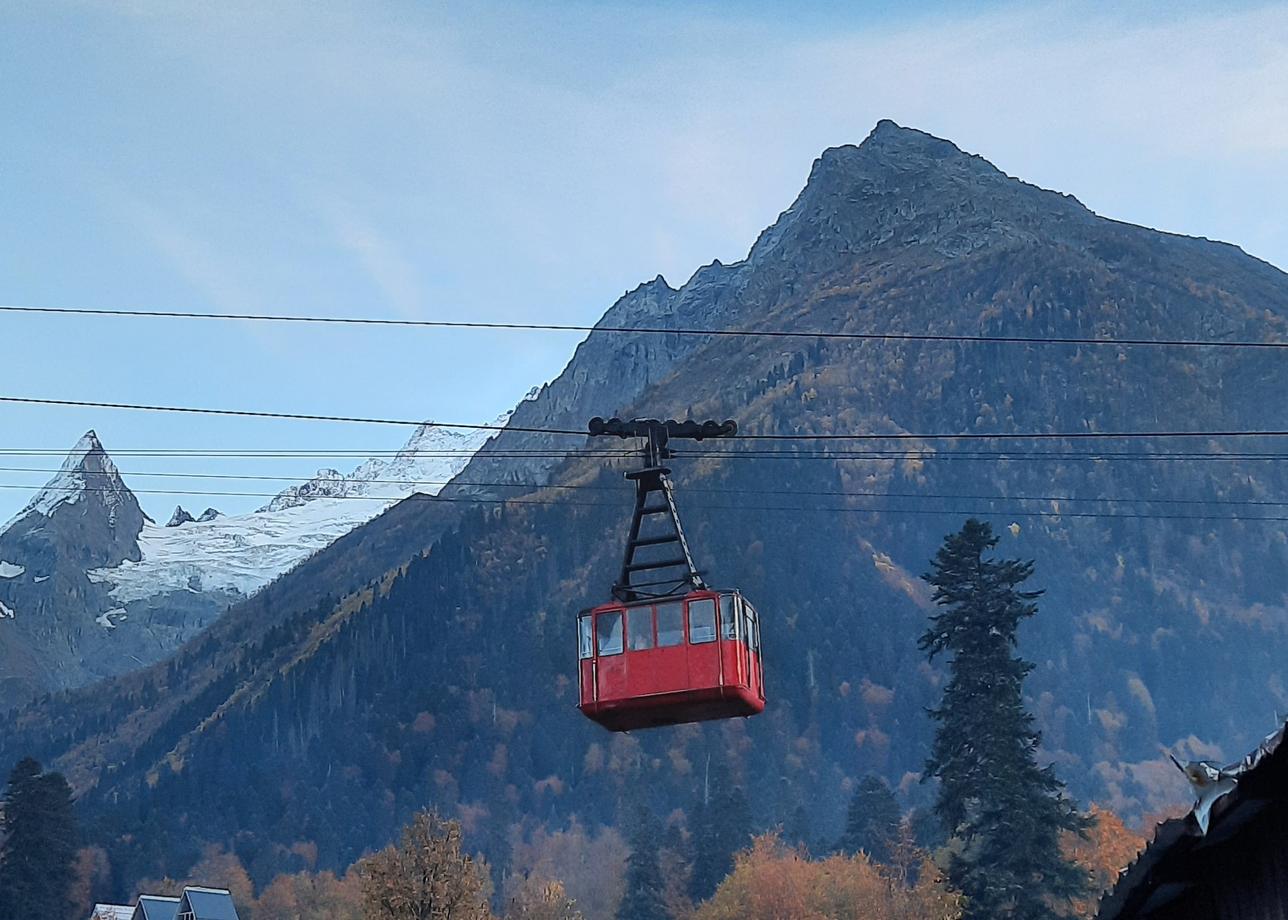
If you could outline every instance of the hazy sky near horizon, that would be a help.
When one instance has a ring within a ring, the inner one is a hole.
[[[0,304],[591,323],[624,291],[660,273],[677,286],[710,260],[735,261],[792,200],[824,147],[859,142],[883,116],[948,138],[1025,180],[1073,194],[1100,214],[1163,229],[1227,240],[1283,268],[1288,258],[1288,5],[1240,4],[996,4],[622,3],[76,2],[0,2],[0,202]],[[562,369],[579,337],[546,333],[379,330],[179,321],[0,316],[0,394],[470,422],[490,420]],[[0,448],[66,450],[91,426],[112,449],[195,448],[395,450],[409,433],[398,428],[221,419],[0,405]],[[239,473],[305,478],[326,461],[117,460],[135,490],[275,491],[279,484],[149,479],[144,472]],[[3,456],[0,477],[0,522],[21,507],[61,458]],[[146,510],[163,521],[174,504],[246,511],[261,497],[139,495]]]

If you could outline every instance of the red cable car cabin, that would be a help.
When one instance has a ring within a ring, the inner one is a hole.
[[[758,618],[755,610],[737,591],[700,590],[678,595],[628,603],[610,602],[579,614],[579,707],[584,714],[610,730],[618,731],[759,714],[765,707]]]

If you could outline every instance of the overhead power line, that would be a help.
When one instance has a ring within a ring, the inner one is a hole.
[[[1076,451],[1052,450],[1033,451],[905,447],[893,449],[846,450],[833,448],[808,450],[790,449],[676,449],[676,456],[689,459],[823,461],[923,461],[952,460],[1013,462],[1030,461],[1179,461],[1202,460],[1231,461],[1288,461],[1288,452],[1260,451],[1165,451],[1149,450],[1115,451],[1092,450]],[[108,452],[112,457],[239,460],[248,459],[372,459],[406,457],[426,459],[469,459],[479,451],[471,449],[450,450],[268,449],[113,449]],[[638,457],[638,451],[627,449],[587,449],[569,450],[540,449],[528,450],[488,450],[485,455],[489,459],[617,459]],[[0,448],[0,456],[19,457],[67,457],[67,448]]]
[[[553,434],[584,435],[583,431],[567,429],[543,428],[490,424],[452,423],[398,419],[245,410],[186,407],[60,399],[0,396],[0,402],[22,404],[113,409],[222,416],[354,423],[451,429],[506,431]]]
[[[785,496],[882,498],[950,500],[1139,504],[1215,505],[1245,507],[1288,507],[1288,500],[1106,496],[1035,495],[1017,494],[1007,495],[968,493],[899,492],[879,490],[816,490],[787,488],[776,490],[770,494]],[[624,487],[581,483],[571,484],[445,479],[364,479],[356,482],[366,485],[408,485],[445,486],[449,484],[462,487],[527,489],[533,492],[548,490],[566,491],[621,492]],[[231,481],[300,482],[299,477],[277,475],[194,473],[167,471],[119,471],[122,477]],[[756,489],[691,486],[684,487],[687,494],[764,495],[765,491]],[[45,474],[58,473],[59,469],[0,466],[0,472],[37,473]],[[113,474],[102,471],[86,471],[87,475],[105,477]],[[399,496],[370,496],[374,499],[396,500]],[[317,496],[323,498],[345,496]]]
[[[809,507],[804,506],[739,504],[726,506],[686,503],[686,510],[720,512],[846,513],[910,515],[995,516],[1037,518],[1178,520],[1287,523],[1288,516],[1253,516],[1132,512],[1046,511],[1009,508],[996,509],[855,507],[849,506]],[[570,506],[612,508],[621,508],[620,503],[553,500],[534,498],[499,498],[468,496],[434,496],[418,493],[407,497],[404,501],[419,501],[468,504]],[[186,495],[205,497],[276,497],[275,493],[240,491],[130,490],[137,494]],[[114,489],[87,486],[69,487],[55,489],[59,491],[110,492]],[[350,495],[334,497],[341,500],[391,501],[383,497]],[[30,485],[0,483],[0,489],[31,489]]]
[[[231,313],[190,311],[7,305],[0,305],[0,312],[60,315],[269,322],[280,323],[458,329],[544,331],[555,332],[774,338],[867,341],[890,341],[1111,347],[1220,348],[1288,349],[1288,342],[1244,340],[1190,339],[1107,338],[1067,336],[1049,337],[1005,335],[892,332],[847,332],[820,330],[712,329],[570,324],[401,319],[397,318],[317,316],[310,315]]]
[[[941,441],[1028,440],[1054,441],[1061,440],[1090,440],[1288,437],[1288,430],[1217,429],[1211,430],[1025,432],[942,432],[914,433],[906,432],[755,434],[739,432],[738,441]],[[0,396],[2,403],[131,410],[202,415],[371,424],[476,430],[507,431],[587,437],[586,430],[489,424],[452,423],[355,416],[339,416],[285,412],[172,406],[80,400],[6,396]]]

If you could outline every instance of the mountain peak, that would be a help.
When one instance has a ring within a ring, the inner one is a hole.
[[[945,155],[954,153],[964,156],[970,156],[962,151],[952,142],[916,128],[901,126],[889,118],[879,120],[859,148],[892,147],[920,148],[940,152]]]
[[[171,517],[165,526],[173,528],[181,526],[184,524],[194,522],[194,517],[185,509],[181,505],[177,505]]]
[[[850,144],[827,148],[815,162],[809,181],[812,185],[829,176],[854,177],[889,171],[894,171],[901,174],[920,169],[940,169],[967,174],[1002,176],[1000,172],[982,157],[965,152],[952,142],[918,129],[902,126],[889,119],[882,119],[859,145]]]
[[[815,270],[831,271],[865,253],[928,248],[939,256],[954,259],[993,247],[1058,237],[1073,238],[1092,215],[1074,198],[1038,188],[1007,175],[981,156],[964,151],[952,142],[883,118],[860,144],[830,147],[816,159],[806,185],[794,203],[756,242],[750,257],[799,262],[801,253],[808,253]]]
[[[66,557],[81,565],[115,565],[126,559],[138,561],[141,553],[137,541],[146,517],[95,432],[89,429],[77,442],[65,459],[60,469],[0,531],[0,540],[14,541],[14,552],[31,554],[27,558],[43,557],[42,564],[53,564],[54,557]]]
[[[82,435],[69,453],[68,462],[77,457],[81,463],[92,454],[106,454],[105,450],[94,429],[90,429]]]
[[[94,496],[109,512],[115,524],[115,509],[126,504],[138,505],[133,495],[123,481],[118,470],[104,448],[95,431],[91,429],[81,436],[64,461],[59,471],[32,499],[17,516],[15,520],[33,512],[49,517],[59,506],[75,505],[88,495]]]

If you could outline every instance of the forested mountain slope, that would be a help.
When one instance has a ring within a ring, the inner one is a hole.
[[[206,840],[234,847],[258,878],[293,865],[292,844],[316,842],[323,865],[341,865],[391,837],[413,808],[430,803],[462,817],[473,842],[503,868],[512,824],[617,821],[640,799],[663,812],[690,806],[707,779],[726,765],[749,790],[758,824],[789,823],[802,807],[818,841],[835,837],[849,780],[874,769],[916,797],[941,673],[917,650],[929,598],[918,578],[942,537],[973,513],[1003,532],[1002,553],[1035,558],[1042,612],[1021,631],[1021,652],[1038,665],[1028,685],[1049,754],[1074,793],[1137,814],[1185,792],[1159,745],[1186,755],[1233,755],[1248,748],[1287,702],[1288,541],[1273,502],[1288,498],[1284,463],[1256,456],[1283,447],[1276,439],[753,441],[689,446],[675,462],[682,514],[712,582],[740,586],[762,611],[770,709],[752,721],[610,736],[575,713],[573,613],[605,596],[615,572],[631,496],[620,459],[509,457],[505,449],[607,450],[573,437],[509,432],[491,442],[442,496],[515,500],[508,503],[405,502],[336,544],[215,625],[166,665],[12,714],[0,725],[2,759],[33,753],[69,772],[122,878],[181,872]],[[1288,276],[1228,245],[1161,233],[1097,217],[1072,198],[1025,185],[944,141],[883,121],[862,145],[825,151],[795,202],[736,265],[707,267],[677,291],[659,279],[624,297],[603,324],[1066,337],[1288,340]],[[512,425],[578,428],[590,414],[735,417],[746,435],[1167,431],[1288,428],[1282,359],[1276,351],[751,337],[638,336],[594,332],[559,379],[514,412]]]

